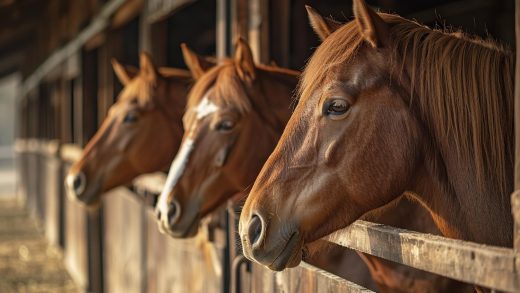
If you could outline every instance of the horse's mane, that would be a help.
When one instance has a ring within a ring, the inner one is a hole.
[[[513,165],[513,78],[514,58],[511,52],[492,41],[441,30],[433,30],[395,15],[379,14],[391,28],[389,52],[393,54],[391,64],[395,68],[401,68],[401,75],[393,79],[408,78],[411,84],[410,107],[416,111],[420,119],[430,131],[435,144],[445,150],[454,146],[460,159],[474,163],[478,183],[482,186],[491,183],[502,194],[510,193],[507,175]],[[326,82],[329,70],[354,58],[358,50],[365,45],[356,23],[353,21],[346,24],[328,37],[318,49],[308,64],[299,87],[299,96],[303,98],[310,97],[317,86]],[[409,65],[411,72],[405,77],[405,63]]]
[[[151,102],[154,98],[151,94],[154,83],[150,81],[143,77],[136,68],[134,72],[135,76],[129,84],[124,87],[126,94],[119,96],[118,102],[125,103],[133,101],[139,102],[139,104],[144,105]],[[191,82],[192,78],[190,72],[186,70],[182,69],[167,67],[161,67],[157,69],[157,71],[161,78],[165,80],[170,83],[175,82],[183,84],[187,84]]]
[[[212,98],[214,103],[225,106],[228,105],[234,105],[243,114],[249,112],[252,106],[250,101],[244,97],[248,96],[244,89],[243,82],[240,78],[236,70],[236,65],[232,59],[222,59],[219,64],[211,69],[200,78],[190,92],[188,99],[187,108],[189,109],[198,105],[210,89],[216,91]],[[288,82],[298,76],[299,72],[275,66],[261,65],[256,64],[255,68],[258,74],[265,74],[276,75],[278,81],[284,82]],[[283,77],[288,77],[285,81]]]

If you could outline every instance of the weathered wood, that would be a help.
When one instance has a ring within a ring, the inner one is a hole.
[[[520,284],[515,265],[516,256],[512,249],[484,245],[466,241],[457,240],[391,227],[385,225],[361,221],[357,221],[347,228],[337,231],[324,239],[342,246],[426,271],[469,283],[505,291],[520,291]]]
[[[230,4],[231,0],[217,0],[217,17],[216,34],[217,32],[216,41],[216,54],[218,58],[228,57],[231,52],[231,45],[232,41],[231,30],[231,17]]]
[[[54,245],[59,245],[60,241],[61,229],[61,223],[63,210],[59,207],[61,207],[60,185],[64,183],[61,176],[61,163],[56,152],[52,155],[41,156],[44,158],[41,175],[43,178],[43,182],[45,182],[45,189],[42,191],[45,198],[45,210],[44,227],[46,238]]]
[[[61,146],[60,153],[60,157],[65,161],[71,163],[76,162],[81,156],[82,152],[82,148],[79,146],[75,144],[65,144]]]
[[[361,286],[332,274],[306,263],[302,262],[300,266],[291,269],[287,269],[281,272],[274,272],[256,263],[252,265],[252,278],[250,291],[243,287],[243,292],[251,292],[258,293],[263,292],[267,293],[276,292],[307,292],[311,293],[318,292],[340,292],[367,293],[372,291]]]
[[[145,236],[142,229],[143,223],[143,218],[141,215],[143,207],[141,203],[135,199],[135,196],[125,188],[119,188],[110,192],[103,196],[103,203],[104,235],[103,239],[104,255],[104,288],[106,292],[144,292],[143,287],[145,286],[146,268],[143,250],[146,246]]]
[[[138,177],[133,180],[132,184],[136,189],[141,190],[152,193],[160,194],[166,181],[166,174],[162,172],[151,173],[142,175]]]
[[[126,24],[134,18],[138,16],[144,6],[144,0],[127,0],[125,4],[120,7],[114,14],[111,20],[111,28],[118,28]]]
[[[46,76],[48,72],[58,66],[70,56],[79,51],[84,44],[90,39],[108,26],[111,15],[116,12],[118,8],[126,2],[126,0],[112,0],[105,4],[98,16],[94,18],[88,26],[79,33],[75,39],[71,41],[62,48],[56,51],[48,58],[29,76],[27,78],[23,84],[22,89],[22,95],[25,95],[39,84],[42,79]]]
[[[196,238],[188,239],[174,239],[159,232],[157,228],[157,222],[154,213],[150,211],[147,214],[147,235],[146,239],[147,243],[147,266],[148,292],[210,292],[223,292],[223,283],[225,281],[222,275],[222,262],[223,252],[222,248],[206,241],[204,233],[199,233]]]
[[[270,62],[269,42],[269,27],[268,2],[261,0],[252,0],[248,1],[249,5],[249,43],[256,62],[266,64]]]

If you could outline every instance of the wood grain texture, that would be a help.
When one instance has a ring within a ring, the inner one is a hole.
[[[347,228],[336,232],[324,239],[340,245],[389,260],[419,269],[469,283],[505,291],[520,291],[520,284],[515,266],[516,256],[512,249],[482,245],[471,242],[451,239],[392,227],[363,221],[357,221]]]

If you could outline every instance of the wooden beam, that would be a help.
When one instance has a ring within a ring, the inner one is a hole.
[[[268,1],[260,0],[253,0],[249,1],[249,42],[256,62],[267,64],[270,62],[269,41],[269,16]]]
[[[315,279],[312,283],[315,285],[319,292],[323,291],[326,292],[337,292],[360,293],[374,293],[372,291],[352,282],[349,281],[335,275],[304,262],[302,262],[299,266],[302,270],[299,275],[305,275],[309,273],[313,274]],[[330,291],[324,289],[325,285]]]
[[[80,50],[85,43],[110,25],[110,18],[126,0],[111,0],[103,6],[101,11],[92,21],[89,26],[88,26],[79,33],[76,38],[65,45],[65,46],[51,54],[32,74],[28,76],[22,86],[22,97],[30,91],[37,86],[47,73],[57,66],[58,66],[69,57]]]
[[[217,13],[216,34],[217,32],[216,41],[216,54],[218,58],[223,58],[229,56],[231,53],[232,36],[231,35],[231,15],[230,6],[231,0],[217,0]]]
[[[516,255],[512,249],[484,245],[471,242],[444,238],[444,237],[431,235],[364,221],[357,221],[349,227],[338,231],[325,238],[325,240],[362,252],[429,272],[465,282],[481,286],[509,292],[520,292],[520,284],[516,266]]]

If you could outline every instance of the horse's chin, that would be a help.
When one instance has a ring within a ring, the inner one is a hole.
[[[86,189],[84,193],[78,196],[74,196],[75,202],[76,201],[87,207],[90,210],[94,210],[98,209],[101,205],[101,197],[102,191],[99,183],[94,186]]]
[[[287,268],[292,268],[298,266],[302,260],[303,256],[303,241],[298,235],[288,242],[285,247],[279,255],[268,267],[270,269],[276,271],[281,271]]]
[[[196,216],[187,227],[188,228],[182,229],[168,229],[167,227],[163,227],[164,232],[170,236],[174,238],[186,239],[195,237],[197,235],[199,228],[200,224],[200,220],[198,216]]]

